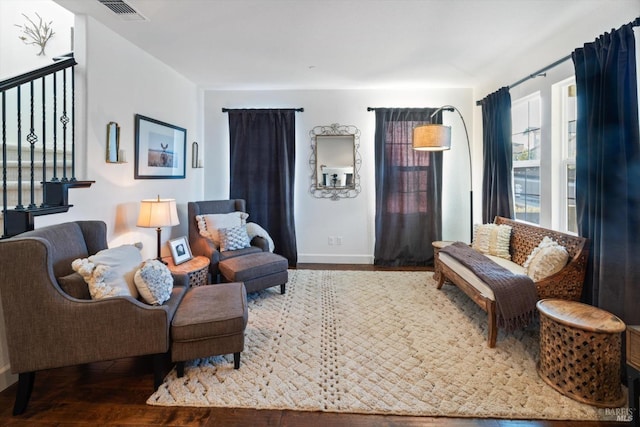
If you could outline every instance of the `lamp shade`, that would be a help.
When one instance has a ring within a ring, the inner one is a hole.
[[[178,225],[179,221],[177,213],[176,204],[174,199],[160,199],[159,197],[156,199],[146,199],[141,201],[139,216],[137,222],[137,227],[156,228]]]
[[[451,127],[439,124],[428,124],[424,125],[418,126],[413,129],[413,149],[421,151],[440,151],[449,150],[451,145]]]

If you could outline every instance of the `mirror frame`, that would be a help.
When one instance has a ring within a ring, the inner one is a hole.
[[[107,125],[106,162],[109,163],[118,163],[122,161],[119,157],[120,135],[120,128],[117,122],[109,122]]]
[[[336,201],[342,198],[355,198],[361,191],[359,171],[362,163],[361,157],[359,152],[360,138],[360,131],[356,126],[350,125],[340,125],[336,123],[327,126],[317,126],[310,130],[309,134],[311,147],[311,153],[309,163],[311,170],[311,179],[310,192],[314,197],[319,198],[330,199]],[[317,167],[317,136],[349,136],[353,137],[354,164],[353,179],[353,184],[349,186],[333,187],[320,186],[318,182]]]

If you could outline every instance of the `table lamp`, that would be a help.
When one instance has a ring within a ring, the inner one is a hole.
[[[163,262],[161,258],[161,228],[178,225],[179,221],[177,213],[176,204],[174,199],[160,199],[159,194],[157,199],[146,199],[141,201],[140,211],[137,222],[137,227],[150,228],[156,228],[157,234],[157,260]]]

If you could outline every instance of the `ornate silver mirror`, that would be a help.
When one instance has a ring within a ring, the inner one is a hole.
[[[360,131],[356,126],[333,124],[329,126],[316,126],[310,131],[311,147],[311,156],[309,161],[312,171],[312,183],[310,189],[311,194],[315,197],[336,200],[355,197],[360,193],[359,172],[361,160],[358,150]]]

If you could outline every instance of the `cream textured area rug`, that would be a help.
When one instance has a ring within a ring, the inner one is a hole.
[[[579,403],[556,392],[538,377],[535,367],[538,345],[536,328],[509,334],[500,332],[496,348],[488,349],[486,341],[486,314],[454,286],[446,285],[438,292],[430,272],[387,272],[290,270],[286,295],[279,295],[279,287],[249,295],[249,319],[240,370],[233,370],[232,356],[202,359],[186,365],[185,376],[177,379],[174,369],[146,403],[153,405],[178,406],[203,406],[410,415],[529,419],[597,419],[607,417],[604,411]]]

